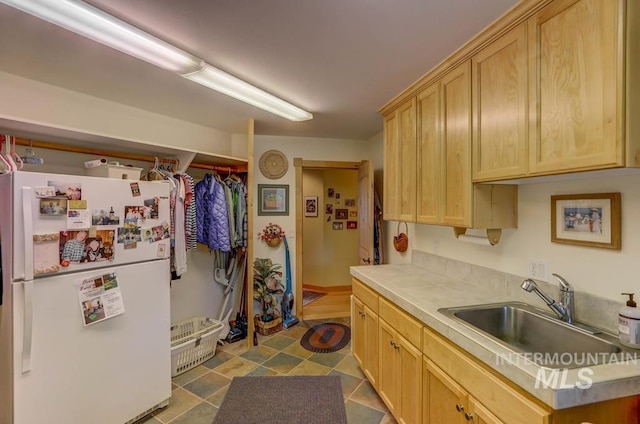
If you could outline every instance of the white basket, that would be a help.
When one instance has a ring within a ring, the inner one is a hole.
[[[171,348],[172,378],[193,368],[214,356],[219,336],[224,324],[221,321],[203,317],[196,317],[173,324],[171,325]]]

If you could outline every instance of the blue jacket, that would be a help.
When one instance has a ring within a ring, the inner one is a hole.
[[[214,176],[207,174],[202,181],[196,184],[195,189],[196,213],[196,236],[199,243],[207,244],[211,250],[217,249],[223,252],[229,252],[231,248],[227,207],[224,189]]]

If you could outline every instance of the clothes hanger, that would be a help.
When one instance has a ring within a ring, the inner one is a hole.
[[[11,146],[10,156],[14,161],[15,164],[16,162],[17,169],[22,169],[24,164],[22,159],[17,153],[15,149],[16,143],[16,137],[14,136],[9,138],[13,140]]]
[[[4,141],[6,140],[8,145],[9,143],[8,136],[2,135],[0,133],[0,160],[4,163],[6,167],[8,172],[10,172],[14,171],[14,169],[11,164],[12,162],[8,160],[4,153]]]

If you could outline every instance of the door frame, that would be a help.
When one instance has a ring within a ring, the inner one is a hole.
[[[303,209],[302,205],[303,199],[303,170],[308,169],[341,169],[358,170],[363,161],[354,162],[352,161],[327,161],[305,160],[301,158],[294,158],[293,162],[295,170],[295,188],[296,222],[296,241],[295,246],[296,270],[295,274],[296,280],[295,298],[296,312],[297,317],[303,320],[303,300],[302,285],[303,269],[302,265],[303,257]]]

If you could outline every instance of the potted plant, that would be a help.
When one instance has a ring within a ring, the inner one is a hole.
[[[279,246],[281,242],[285,235],[284,231],[278,224],[270,223],[257,235],[260,239],[265,241],[269,246],[274,247]]]
[[[270,258],[256,258],[253,265],[254,273],[254,287],[253,296],[260,304],[260,313],[255,316],[254,321],[258,332],[263,335],[268,335],[278,331],[282,328],[282,318],[280,312],[278,299],[276,295],[283,295],[283,291],[282,278],[281,265],[273,263]]]

